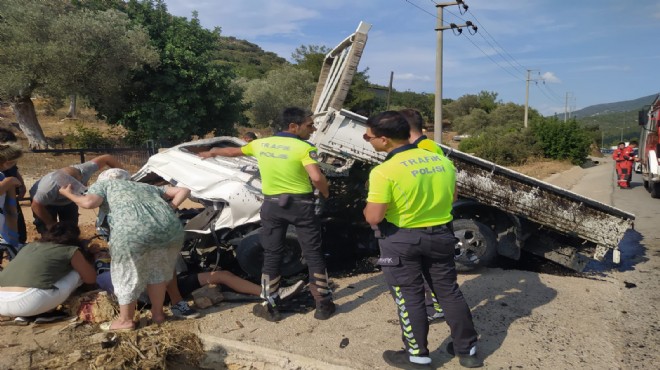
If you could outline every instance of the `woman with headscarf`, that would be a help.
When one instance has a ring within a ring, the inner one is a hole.
[[[60,193],[74,202],[80,207],[88,209],[99,207],[106,213],[111,233],[109,243],[111,258],[111,274],[115,287],[115,292],[120,308],[119,318],[100,327],[104,330],[132,330],[136,327],[133,321],[137,299],[146,288],[151,304],[152,322],[160,323],[165,320],[163,305],[168,282],[172,279],[177,256],[183,244],[184,234],[183,227],[173,211],[186,199],[190,191],[184,188],[176,187],[163,188],[142,183],[127,181],[130,175],[124,170],[114,168],[101,173],[96,183],[92,185],[84,195],[74,194],[69,186],[61,188]]]

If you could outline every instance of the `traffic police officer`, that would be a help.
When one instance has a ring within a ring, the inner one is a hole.
[[[436,142],[428,138],[423,132],[423,119],[419,111],[412,109],[404,109],[399,111],[406,119],[410,126],[410,135],[409,142],[419,148],[433,152],[441,156],[445,156],[444,152]]]
[[[484,365],[476,356],[477,335],[469,308],[458,286],[454,258],[454,249],[457,241],[451,229],[451,212],[455,189],[455,170],[451,162],[444,157],[416,147],[408,142],[410,134],[408,121],[399,112],[386,111],[369,119],[364,137],[376,150],[389,153],[384,162],[373,169],[369,177],[369,189],[364,214],[366,221],[378,232],[380,251],[379,263],[397,305],[406,350],[400,351],[387,350],[383,354],[384,360],[392,366],[403,368],[429,368],[430,361],[427,338],[429,325],[424,302],[424,279],[426,279],[443,308],[454,341],[447,346],[449,354],[458,354],[460,363],[463,367],[478,367]]]
[[[399,111],[406,119],[410,127],[410,135],[409,142],[419,148],[424,149],[442,156],[444,156],[442,149],[433,141],[423,134],[423,119],[419,111],[408,108]],[[424,281],[426,298],[425,302],[427,309],[427,317],[430,322],[436,322],[444,317],[444,313],[437,299],[426,281]]]
[[[312,183],[322,197],[327,198],[329,194],[328,182],[318,166],[316,148],[306,141],[315,130],[311,114],[301,108],[289,107],[282,111],[282,130],[271,137],[253,140],[241,148],[215,148],[197,154],[204,158],[219,156],[253,156],[257,159],[261,176],[264,199],[260,214],[262,226],[260,240],[264,249],[264,259],[261,280],[263,302],[254,306],[252,313],[269,321],[278,321],[282,318],[277,308],[279,301],[277,293],[281,279],[280,267],[284,252],[285,237],[289,225],[295,225],[298,238],[309,269],[309,286],[316,303],[315,319],[326,320],[336,311],[329,285],[326,268],[321,249],[321,233],[320,220],[314,211],[315,205]]]

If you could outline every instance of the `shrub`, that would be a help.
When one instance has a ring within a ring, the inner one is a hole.
[[[462,140],[459,146],[460,151],[471,153],[481,158],[491,161],[500,165],[519,165],[525,163],[529,157],[539,156],[541,151],[537,144],[533,135],[529,130],[518,129],[513,127],[489,127],[480,134]]]
[[[104,135],[99,129],[91,127],[86,127],[79,123],[74,127],[73,131],[65,135],[64,140],[65,144],[73,148],[95,148],[112,147],[116,145],[116,141]]]
[[[574,164],[580,164],[585,161],[590,151],[590,146],[593,141],[588,130],[580,126],[575,119],[564,122],[554,118],[533,122],[531,128],[545,157],[559,160],[568,159]]]

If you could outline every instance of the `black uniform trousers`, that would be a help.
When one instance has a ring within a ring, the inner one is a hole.
[[[284,248],[286,235],[289,225],[295,226],[296,232],[309,272],[309,283],[310,291],[314,297],[317,305],[331,301],[332,297],[329,287],[325,262],[323,258],[321,243],[321,226],[319,217],[314,212],[315,205],[313,195],[288,195],[289,201],[283,201],[282,196],[266,196],[260,212],[262,226],[260,240],[264,250],[264,261],[262,271],[262,295],[270,295],[274,293],[279,285],[280,273],[280,267],[284,254]],[[268,284],[270,288],[266,289],[264,284]]]
[[[400,229],[389,223],[387,227],[380,228],[384,238],[379,240],[381,254],[379,261],[386,280],[391,290],[398,308],[399,319],[403,334],[404,345],[411,356],[428,356],[428,338],[429,324],[426,310],[424,280],[428,283],[444,311],[447,324],[449,325],[456,353],[467,355],[478,340],[470,310],[457,284],[457,274],[454,261],[456,239],[450,228],[444,225],[420,229]]]

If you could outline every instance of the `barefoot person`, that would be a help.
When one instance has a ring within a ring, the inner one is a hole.
[[[133,320],[137,298],[146,289],[150,299],[152,320],[158,324],[165,320],[163,306],[167,284],[172,278],[177,256],[183,244],[184,233],[182,225],[173,211],[186,199],[189,193],[188,189],[176,187],[163,188],[136,182],[109,179],[128,179],[128,174],[125,170],[111,169],[99,175],[99,180],[89,188],[86,195],[73,194],[69,185],[59,190],[61,194],[83,208],[89,209],[99,207],[107,214],[111,235],[109,242],[110,252],[112,257],[111,268],[112,279],[115,283],[115,292],[120,308],[120,313],[117,319],[102,326],[103,330],[134,330]],[[116,172],[124,172],[121,177]]]

